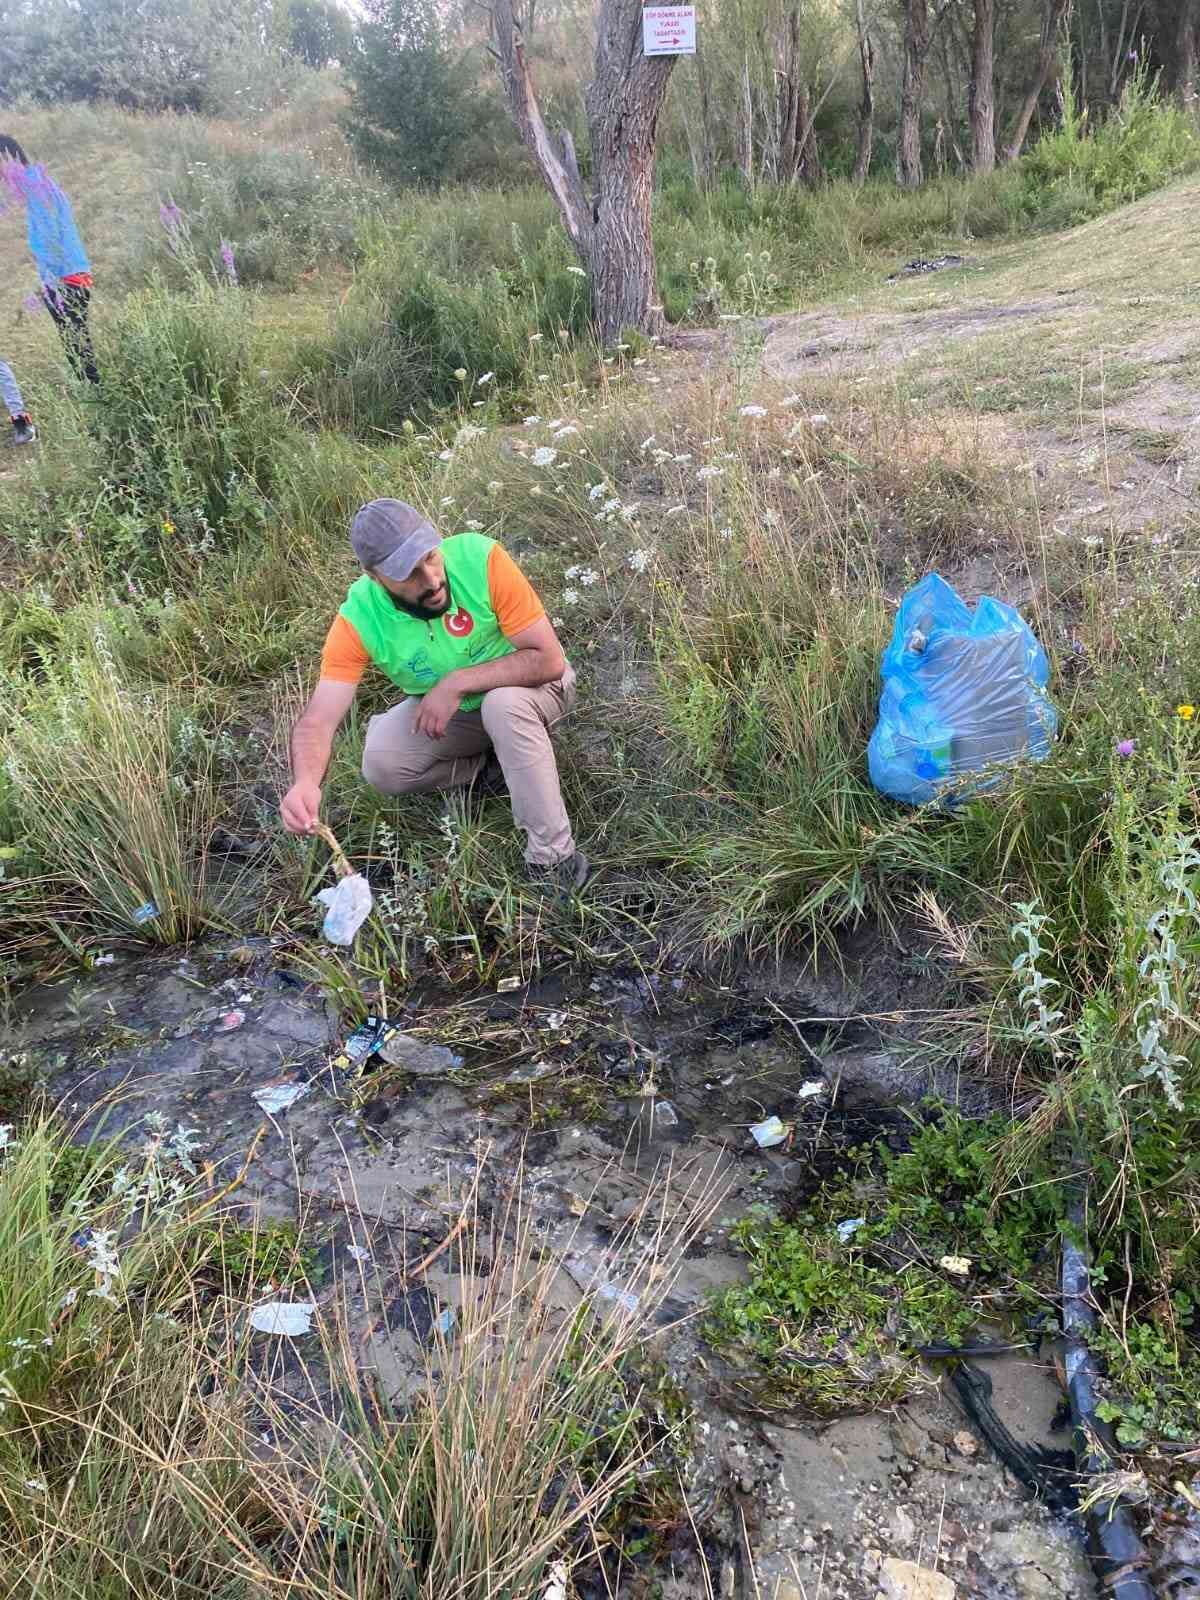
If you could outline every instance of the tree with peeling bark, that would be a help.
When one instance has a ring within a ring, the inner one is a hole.
[[[942,0],[931,13],[927,0],[903,0],[903,53],[895,161],[896,181],[902,189],[918,188],[923,180],[920,123],[927,63],[936,30],[952,0]]]
[[[515,124],[556,204],[569,237],[591,280],[594,316],[601,341],[610,346],[629,328],[656,335],[666,326],[658,290],[651,229],[652,190],[658,125],[675,56],[645,57],[641,0],[600,0],[592,79],[585,97],[591,152],[593,198],[585,196],[573,142],[565,130],[556,141],[548,132],[536,96],[522,35],[511,0],[494,0],[491,9],[494,49]]]
[[[968,109],[972,138],[972,164],[975,173],[991,173],[995,166],[994,55],[995,45],[995,0],[975,0],[971,71],[968,93]]]
[[[874,49],[865,13],[864,0],[856,0],[856,23],[861,72],[862,94],[858,110],[856,157],[853,172],[853,181],[856,186],[863,186],[869,173],[874,137]]]

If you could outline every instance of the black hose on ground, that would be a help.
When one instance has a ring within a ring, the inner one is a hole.
[[[1062,1308],[1068,1397],[1074,1426],[1077,1465],[1085,1482],[1116,1469],[1120,1455],[1110,1428],[1095,1415],[1099,1399],[1099,1371],[1087,1340],[1098,1324],[1090,1289],[1090,1259],[1086,1242],[1086,1217],[1084,1193],[1077,1190],[1069,1209],[1069,1220],[1076,1238],[1064,1236],[1062,1250]],[[1118,1496],[1093,1502],[1086,1512],[1088,1552],[1106,1600],[1156,1600],[1156,1592],[1148,1577],[1148,1556],[1137,1530],[1129,1502]]]

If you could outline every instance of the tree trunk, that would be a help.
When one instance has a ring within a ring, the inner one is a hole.
[[[651,231],[652,182],[658,122],[675,56],[645,58],[642,49],[642,9],[638,0],[602,0],[592,81],[585,94],[591,147],[594,200],[586,200],[570,136],[564,132],[557,148],[549,136],[535,95],[521,34],[513,16],[513,0],[495,0],[492,9],[495,50],[515,124],[557,206],[571,243],[590,274],[594,317],[601,342],[610,346],[628,328],[658,335],[666,325],[658,295]]]
[[[972,137],[972,164],[975,173],[990,173],[995,167],[994,77],[995,12],[994,0],[975,0],[972,51],[972,74],[968,97],[968,106]]]
[[[905,0],[904,55],[900,94],[895,165],[896,181],[902,189],[918,188],[923,178],[920,136],[920,120],[926,65],[931,39],[927,0]]]
[[[1017,117],[1005,154],[1006,161],[1011,162],[1019,158],[1041,95],[1057,63],[1058,32],[1070,0],[1042,0],[1041,15],[1041,37],[1038,67]]]
[[[1200,3],[1196,0],[1181,0],[1176,40],[1175,59],[1175,88],[1185,108],[1195,109],[1196,96],[1198,31],[1200,33]]]
[[[658,123],[676,57],[644,57],[642,42],[642,7],[639,0],[602,0],[593,79],[586,92],[594,185],[598,208],[593,234],[590,262],[594,311],[602,344],[614,344],[627,328],[658,335],[666,326],[658,291],[651,222],[653,177]]]
[[[865,19],[864,0],[856,0],[856,15],[862,78],[862,97],[858,111],[857,149],[853,175],[853,184],[860,186],[865,183],[871,163],[874,129],[873,123],[874,107],[873,83],[874,71],[874,50]]]

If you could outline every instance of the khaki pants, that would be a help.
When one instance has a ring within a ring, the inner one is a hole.
[[[493,748],[509,788],[515,825],[527,833],[526,861],[535,865],[551,865],[572,855],[575,849],[570,823],[563,804],[550,729],[573,709],[576,697],[576,676],[569,665],[562,679],[538,688],[502,687],[487,692],[478,711],[456,713],[441,739],[434,741],[413,726],[420,699],[410,698],[369,721],[364,744],[362,770],[365,781],[388,795],[446,791],[471,782]]]

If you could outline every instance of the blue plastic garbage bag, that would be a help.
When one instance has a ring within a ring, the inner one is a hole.
[[[891,643],[883,657],[879,719],[870,739],[868,754],[870,780],[880,791],[911,805],[925,805],[947,792],[950,803],[996,781],[995,770],[1023,759],[1045,759],[1057,726],[1056,713],[1046,693],[1050,667],[1045,652],[1018,611],[994,598],[983,597],[973,611],[941,576],[931,573],[906,594],[899,607]],[[976,785],[969,782],[972,773],[984,774]]]

